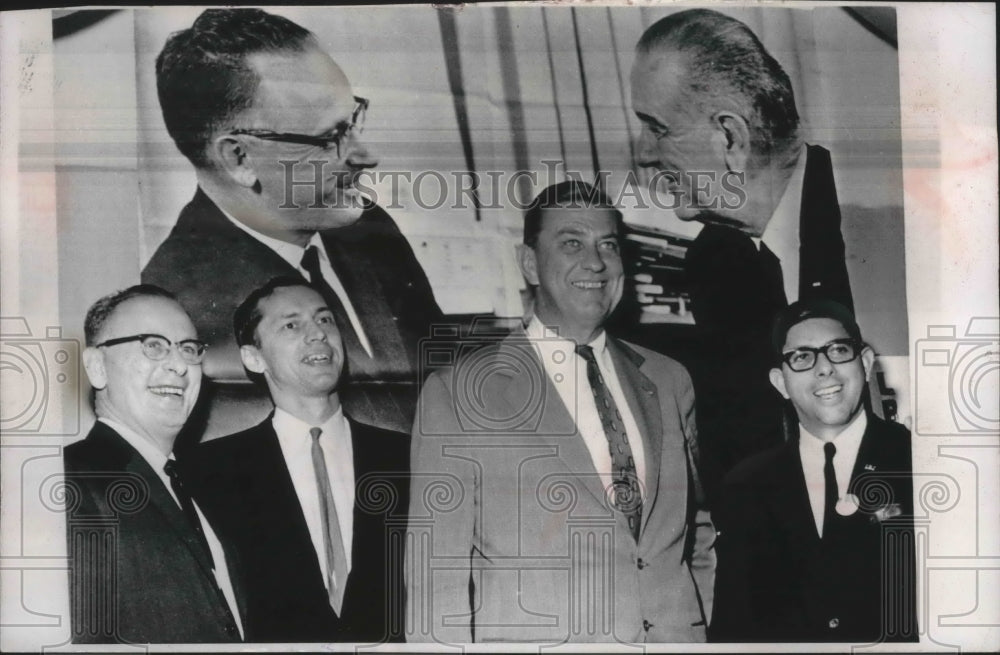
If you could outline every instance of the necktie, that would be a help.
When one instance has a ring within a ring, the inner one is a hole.
[[[782,271],[780,261],[765,243],[761,240],[758,258],[762,269],[766,292],[766,296],[775,308],[781,308],[788,304],[784,288]]]
[[[351,369],[356,369],[369,360],[369,355],[362,345],[356,333],[341,299],[325,280],[320,269],[319,252],[316,246],[309,246],[304,253],[301,263],[302,268],[309,273],[311,285],[324,296],[328,303],[336,321],[346,353],[347,360],[356,366]],[[361,373],[357,370],[352,370],[353,373]]]
[[[825,490],[824,505],[823,538],[829,538],[832,534],[834,524],[837,518],[836,509],[839,493],[833,459],[836,452],[836,446],[831,442],[825,442],[824,447],[825,460],[824,469]]]
[[[330,484],[322,447],[319,441],[322,431],[319,427],[314,427],[309,430],[313,440],[311,452],[314,471],[316,478],[319,497],[327,565],[327,586],[330,605],[338,615],[341,615],[344,593],[347,577],[347,562],[337,513]]]
[[[196,534],[200,543],[214,571],[215,565],[206,537],[192,500],[182,482],[174,460],[168,459],[163,468],[169,478],[172,489],[181,506],[182,510],[190,525]]]
[[[577,345],[576,351],[587,363],[587,375],[608,444],[612,460],[612,482],[614,489],[614,503],[616,508],[624,514],[634,539],[638,542],[642,511],[642,501],[635,464],[621,414],[604,381],[591,347],[586,345]]]

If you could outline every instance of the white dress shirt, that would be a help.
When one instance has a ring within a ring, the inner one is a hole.
[[[194,506],[213,559],[215,563],[213,573],[239,629],[241,637],[243,637],[243,628],[223,548],[214,531],[202,512],[196,501],[192,498],[192,502]],[[179,500],[174,493],[170,480],[164,469],[168,459],[174,459],[164,455],[155,445],[124,425],[111,419],[102,417],[98,419],[113,429],[135,449],[151,467],[179,508],[183,511]]]
[[[302,421],[277,407],[272,422],[275,431],[319,561],[325,585],[328,578],[328,564],[326,560],[325,538],[318,489],[311,451],[313,438],[310,433],[310,428],[319,427],[322,431],[319,441],[322,447],[339,524],[349,573],[352,559],[353,517],[355,498],[355,474],[353,466],[353,450],[350,427],[341,408],[322,425],[312,425]],[[337,585],[344,585],[346,581],[334,580]]]
[[[780,261],[784,288],[787,301],[791,303],[798,299],[799,291],[800,265],[800,222],[802,195],[806,162],[806,146],[803,145],[791,177],[778,205],[767,224],[761,237],[753,239],[759,251],[762,240]]]
[[[548,377],[554,386],[583,438],[603,487],[607,490],[612,484],[612,461],[608,441],[601,422],[588,378],[586,361],[575,352],[575,342],[560,338],[555,332],[543,325],[537,317],[532,317],[526,329],[526,334],[536,349]],[[606,333],[602,331],[600,335],[587,345],[592,347],[599,368],[607,386],[622,416],[625,431],[628,436],[642,495],[646,497],[645,480],[646,465],[642,436],[623,392],[608,349]]]
[[[299,272],[307,279],[311,281],[309,273],[301,266],[302,259],[308,246],[316,246],[319,253],[320,270],[325,280],[341,301],[361,344],[369,355],[373,357],[373,351],[370,343],[363,329],[356,311],[342,283],[335,273],[329,260],[326,248],[319,233],[314,233],[306,247],[302,247],[288,242],[265,235],[253,229],[232,217],[220,207],[220,211],[237,227],[272,250]]]
[[[825,482],[824,469],[825,465],[824,440],[811,434],[800,424],[799,452],[811,508],[815,521],[817,532],[821,537],[825,511]],[[836,451],[833,460],[838,489],[838,499],[842,500],[846,495],[860,446],[867,424],[866,412],[862,411],[833,441]]]

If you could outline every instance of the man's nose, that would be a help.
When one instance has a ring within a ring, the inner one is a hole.
[[[182,376],[186,374],[189,364],[181,357],[180,348],[173,344],[169,349],[166,359],[164,361],[164,367],[180,376]]]
[[[602,252],[599,245],[595,245],[584,249],[584,258],[583,265],[587,270],[596,271],[603,271],[607,266],[602,255]]]
[[[348,166],[354,169],[361,169],[372,168],[378,165],[378,159],[369,145],[356,134],[352,134],[347,145],[347,154],[344,160]]]
[[[307,321],[305,329],[305,337],[307,341],[327,341],[327,334],[319,324],[314,321]]]
[[[819,376],[826,376],[833,372],[834,368],[826,353],[824,352],[820,352],[816,354],[816,362],[814,366],[814,373]]]

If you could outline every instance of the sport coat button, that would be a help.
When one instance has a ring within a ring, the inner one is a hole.
[[[829,628],[834,629],[838,628],[840,623],[839,618],[833,617],[835,618],[830,619],[828,623]]]
[[[654,624],[652,624],[647,620],[643,619],[643,626],[644,630],[648,632],[651,628],[652,627],[654,627]]]
[[[637,567],[640,571],[641,570],[645,568],[646,564],[642,558],[638,558],[637,561]]]

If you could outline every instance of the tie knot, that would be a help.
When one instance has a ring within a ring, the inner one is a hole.
[[[319,252],[316,246],[312,245],[307,247],[301,261],[301,267],[312,275],[319,270]]]
[[[179,478],[178,472],[176,466],[176,461],[172,459],[168,459],[163,468],[165,472],[170,478],[175,479]]]
[[[831,461],[836,453],[836,446],[831,442],[826,442],[824,445],[824,451],[827,461]]]
[[[575,345],[575,352],[585,360],[589,363],[592,362],[596,362],[592,346],[586,345]]]
[[[322,429],[318,427],[311,427],[310,430],[310,434],[314,441],[318,442],[319,439],[322,433]]]

